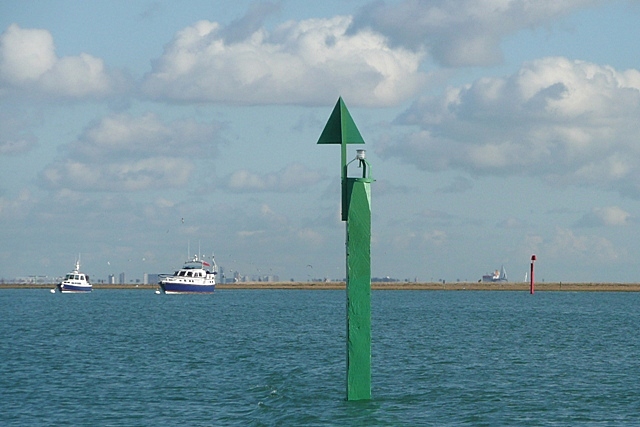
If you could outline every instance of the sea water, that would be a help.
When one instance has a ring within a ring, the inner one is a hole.
[[[345,291],[320,290],[219,290],[211,295],[158,295],[148,290],[96,290],[89,294],[52,294],[47,290],[0,290],[0,426],[467,426],[595,426],[640,425],[640,293],[539,292],[423,291],[373,291],[372,296],[372,400],[346,402]]]

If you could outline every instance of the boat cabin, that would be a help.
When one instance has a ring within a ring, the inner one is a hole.
[[[72,274],[70,273],[66,275],[65,280],[86,280],[88,283],[89,279],[89,276],[84,274]]]
[[[202,271],[193,271],[181,270],[177,272],[176,276],[181,277],[205,277],[205,276]]]

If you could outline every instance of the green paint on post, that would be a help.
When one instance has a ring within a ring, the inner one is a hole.
[[[347,182],[348,194],[348,209],[346,253],[347,263],[347,400],[367,400],[371,398],[371,278],[370,255],[371,221],[370,179],[348,178]]]
[[[360,160],[363,171],[363,178],[347,178],[348,167],[346,149],[347,144],[364,144],[364,141],[343,100],[339,98],[317,143],[322,144],[341,144],[342,219],[346,224],[346,254],[347,322],[347,400],[367,400],[371,398],[371,277],[370,254],[371,230],[371,207],[370,184],[373,180],[366,175],[368,165],[365,159]]]

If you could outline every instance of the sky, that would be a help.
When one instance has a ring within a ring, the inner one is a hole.
[[[532,253],[536,255],[536,280],[552,282],[640,282],[640,36],[640,1],[425,0],[225,1],[3,1],[0,5],[0,279],[64,275],[80,256],[82,269],[96,281],[125,272],[127,281],[142,280],[143,273],[171,273],[193,254],[213,256],[226,275],[277,276],[282,280],[341,279],[345,277],[345,225],[340,219],[340,147],[316,143],[337,100],[342,97],[366,143],[349,149],[366,148],[372,176],[372,276],[414,281],[476,281],[504,265],[510,281],[524,281]]]

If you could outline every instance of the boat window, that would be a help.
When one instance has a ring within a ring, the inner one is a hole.
[[[74,275],[74,279],[77,280],[79,280],[79,275]]]
[[[187,271],[187,276],[190,277],[192,277],[192,273],[190,270],[188,273]]]

